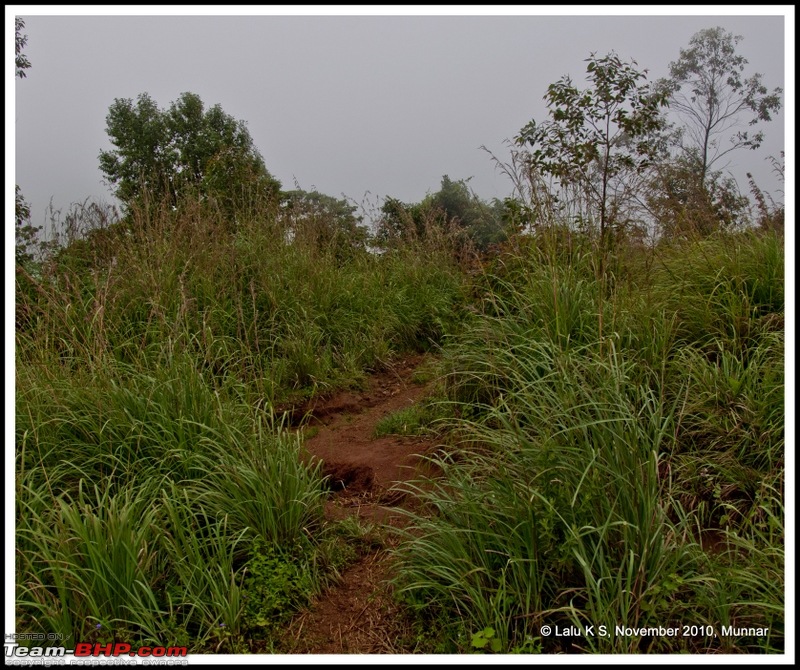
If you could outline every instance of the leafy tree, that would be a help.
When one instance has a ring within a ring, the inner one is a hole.
[[[457,222],[460,228],[467,228],[472,224],[473,220],[480,217],[479,204],[470,191],[466,180],[453,181],[445,174],[441,180],[440,189],[428,199],[430,206],[438,208],[443,212],[448,220]]]
[[[426,218],[426,207],[421,203],[404,203],[398,199],[387,196],[381,208],[381,217],[378,223],[376,238],[377,243],[383,246],[389,245],[394,241],[413,239],[425,239],[427,227]]]
[[[225,198],[244,188],[253,189],[273,198],[279,193],[280,183],[270,175],[244,123],[225,113],[218,104],[206,111],[199,95],[186,92],[166,110],[160,110],[147,93],[140,94],[135,102],[131,99],[115,99],[107,116],[107,132],[115,149],[99,152],[100,169],[117,198],[127,205],[141,201],[144,196],[176,204],[182,195],[189,193],[207,197],[221,196]]]
[[[527,156],[531,169],[555,177],[565,188],[577,184],[582,187],[594,214],[598,215],[601,247],[607,248],[610,225],[619,221],[624,199],[632,197],[628,181],[649,167],[660,156],[661,144],[653,140],[665,122],[660,109],[666,102],[666,95],[645,84],[646,72],[635,69],[635,61],[625,64],[614,52],[602,57],[591,56],[587,61],[587,79],[592,85],[583,91],[575,87],[568,75],[550,86],[545,97],[551,119],[539,125],[533,120],[524,127],[515,141],[520,146],[533,148]]]
[[[489,206],[470,190],[467,180],[453,180],[444,174],[438,191],[428,195],[418,204],[405,204],[394,198],[387,198],[382,207],[382,216],[378,230],[378,241],[383,244],[392,239],[424,238],[434,231],[451,233],[456,236],[457,247],[471,244],[482,250],[505,239],[507,234],[502,203]]]
[[[681,49],[678,60],[670,64],[670,76],[659,82],[659,87],[669,96],[670,108],[675,111],[683,123],[675,139],[686,158],[697,165],[697,178],[700,189],[707,189],[713,166],[729,153],[742,148],[757,149],[763,141],[763,131],[738,130],[729,136],[729,132],[744,125],[754,128],[760,122],[770,121],[772,114],[780,109],[782,88],[775,88],[771,94],[762,82],[763,75],[757,73],[747,78],[743,74],[748,61],[736,52],[736,47],[743,38],[726,32],[721,26],[700,31],[693,36],[687,49]]]
[[[477,249],[484,250],[492,244],[498,243],[507,237],[499,210],[488,205],[469,189],[468,180],[453,181],[445,174],[441,179],[440,190],[432,195],[428,201],[430,206],[441,211],[448,223],[461,233],[462,243],[471,242]]]
[[[129,205],[145,192],[160,200],[170,188],[172,180],[179,172],[176,156],[170,146],[170,140],[164,115],[146,92],[138,96],[136,104],[130,99],[115,99],[107,117],[107,131],[112,143],[118,149],[110,151],[101,151],[99,157],[101,171],[119,200]]]
[[[298,190],[283,192],[281,196],[281,208],[288,220],[290,230],[294,240],[304,243],[317,250],[334,253],[339,260],[344,260],[357,250],[365,250],[368,236],[368,229],[361,224],[362,218],[356,215],[357,208],[347,201],[314,191]]]
[[[633,198],[635,182],[661,155],[661,143],[657,141],[665,122],[660,108],[666,103],[666,95],[645,84],[646,73],[635,69],[636,62],[625,63],[613,52],[603,57],[590,56],[586,70],[591,86],[583,91],[575,87],[568,75],[550,86],[545,97],[551,119],[541,124],[532,121],[524,127],[515,141],[519,146],[532,148],[527,158],[530,171],[554,177],[566,193],[578,187],[588,205],[589,224],[593,229],[595,217],[599,218],[599,250],[596,267],[596,277],[601,286],[598,296],[598,329],[602,352],[604,309],[602,303],[611,285],[607,267],[613,228],[621,229],[627,221],[623,213],[625,204]]]
[[[15,255],[17,263],[32,260],[33,256],[31,250],[35,245],[38,234],[42,227],[34,227],[30,221],[30,204],[25,201],[18,183],[15,187]],[[16,77],[21,79],[27,76],[25,70],[31,67],[29,60],[22,52],[28,41],[27,35],[21,35],[25,25],[23,18],[15,17],[15,55]]]
[[[25,26],[24,20],[19,17],[15,17],[15,56],[16,78],[24,78],[28,75],[24,71],[32,66],[28,58],[21,52],[27,44],[28,39],[27,35],[22,35],[22,31]]]
[[[38,234],[42,226],[33,226],[30,220],[31,212],[29,203],[25,201],[19,185],[15,186],[15,258],[17,263],[24,263],[33,260],[34,256],[33,252],[37,245]]]
[[[671,161],[667,161],[657,167],[649,184],[650,189],[646,197],[647,206],[657,222],[662,233],[668,237],[691,235],[706,236],[720,228],[732,228],[748,210],[749,200],[740,193],[736,182],[732,177],[723,175],[721,171],[709,173],[707,188],[699,188],[698,177],[701,168],[695,154],[688,154]]]

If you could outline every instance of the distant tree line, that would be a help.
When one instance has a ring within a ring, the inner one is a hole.
[[[352,203],[313,191],[283,190],[279,181],[271,175],[244,122],[227,114],[219,104],[207,108],[196,93],[186,92],[162,110],[146,92],[133,99],[116,98],[108,111],[106,128],[112,147],[99,153],[100,172],[125,211],[152,206],[178,208],[187,202],[212,202],[235,230],[237,218],[266,204],[288,221],[287,236],[320,246],[334,245],[338,253],[372,244],[381,248],[446,234],[455,248],[484,251],[516,234],[555,224],[596,235],[602,275],[603,260],[620,235],[671,237],[711,233],[745,221],[751,203],[724,168],[723,160],[737,150],[760,148],[764,137],[760,126],[781,108],[781,88],[767,91],[761,74],[744,75],[747,60],[735,51],[741,38],[716,27],[698,32],[670,66],[668,77],[651,84],[634,61],[626,62],[615,53],[587,58],[587,88],[579,88],[568,75],[547,87],[548,119],[528,122],[516,135],[508,174],[514,179],[515,194],[503,200],[484,201],[469,188],[469,180],[443,176],[438,190],[411,204],[386,196],[371,232]],[[17,257],[26,260],[39,230],[30,224],[30,210],[18,186],[16,194]],[[755,200],[758,224],[780,228],[784,212],[749,179]],[[27,42],[22,19],[16,18],[16,76],[22,78],[30,64],[22,52]],[[783,166],[773,158],[780,175]]]

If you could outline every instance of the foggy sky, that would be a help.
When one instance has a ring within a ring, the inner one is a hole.
[[[228,114],[245,122],[271,173],[287,187],[315,188],[330,195],[374,202],[389,195],[411,203],[438,189],[442,174],[457,179],[472,177],[470,185],[483,198],[503,197],[512,191],[508,179],[498,172],[482,144],[504,159],[509,155],[503,140],[513,138],[530,119],[546,120],[545,94],[548,85],[568,73],[579,87],[585,87],[585,60],[593,51],[602,56],[612,50],[648,69],[650,81],[663,76],[696,31],[718,25],[744,38],[737,50],[750,61],[744,75],[761,72],[768,88],[784,87],[784,16],[43,16],[41,7],[6,7],[7,49],[14,14],[25,18],[28,43],[24,51],[32,65],[24,79],[14,81],[15,105],[8,109],[16,142],[15,181],[33,207],[32,222],[40,226],[49,200],[58,208],[89,197],[113,201],[98,167],[98,152],[111,148],[104,121],[114,98],[133,98],[146,91],[164,109],[186,91],[198,93],[207,107],[219,103]],[[752,170],[766,190],[780,189],[764,159],[784,149],[784,112],[765,125],[766,142],[759,152],[733,152],[731,168],[746,194],[745,170]]]

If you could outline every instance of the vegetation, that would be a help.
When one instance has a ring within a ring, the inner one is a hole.
[[[427,196],[419,203],[407,204],[389,196],[381,206],[381,216],[377,225],[377,242],[383,245],[402,244],[411,240],[424,240],[433,235],[449,234],[454,236],[458,249],[462,251],[470,248],[485,251],[492,245],[506,240],[511,230],[504,204],[498,201],[491,204],[484,202],[471,191],[466,180],[453,181],[446,174],[441,181],[440,190]]]
[[[696,233],[706,235],[720,228],[730,229],[741,219],[748,205],[748,199],[741,195],[735,180],[724,172],[723,159],[739,149],[758,149],[763,141],[763,130],[755,130],[759,123],[768,122],[781,106],[781,87],[770,93],[763,83],[763,76],[758,72],[746,78],[743,74],[748,61],[735,50],[742,38],[717,27],[701,31],[693,36],[687,49],[681,49],[678,60],[670,64],[670,76],[658,81],[658,88],[668,97],[670,110],[677,119],[666,139],[674,157],[657,165],[651,183],[654,188],[647,198],[665,235],[676,236]]]
[[[25,27],[24,19],[20,17],[15,17],[15,66],[16,70],[15,77],[22,78],[28,77],[25,71],[31,67],[31,63],[27,57],[23,52],[28,40],[28,36],[21,34]]]
[[[771,120],[771,115],[780,109],[782,88],[776,88],[771,94],[762,82],[764,76],[758,72],[745,79],[742,74],[748,61],[735,50],[742,38],[717,27],[701,31],[691,38],[689,48],[680,50],[680,59],[670,64],[670,76],[660,81],[660,87],[670,95],[670,108],[679,115],[682,125],[678,128],[675,140],[685,156],[690,156],[697,164],[697,176],[702,188],[707,187],[712,167],[731,152],[744,148],[753,150],[759,148],[763,140],[763,132],[737,131],[729,138],[720,137],[743,125],[742,115],[748,115],[747,128]],[[727,138],[727,145],[721,142]]]
[[[643,253],[628,248],[632,265],[604,306],[609,331],[601,348],[597,320],[590,317],[600,288],[593,280],[591,244],[577,241],[571,254],[553,263],[547,236],[529,238],[525,245],[502,256],[484,276],[483,307],[446,347],[451,434],[462,436],[456,445],[433,459],[446,476],[432,489],[423,482],[409,487],[433,512],[412,515],[396,584],[414,608],[451,620],[449,651],[468,651],[469,636],[490,629],[504,652],[532,644],[550,653],[572,649],[597,652],[780,651],[783,644],[783,502],[783,245],[777,237],[746,234],[660,248],[649,266]],[[648,628],[670,623],[701,626],[768,627],[769,636],[664,638],[615,634],[614,627]],[[609,636],[560,639],[540,635],[543,626],[582,628],[605,623],[612,627]],[[737,582],[745,574],[759,577]]]
[[[29,203],[25,201],[19,185],[15,185],[15,259],[16,263],[21,264],[34,260],[34,252],[37,246],[37,240],[41,227],[33,226],[30,221],[31,212]]]
[[[30,219],[30,205],[24,199],[20,186],[16,183],[15,188],[15,259],[17,263],[23,263],[33,259],[32,250],[36,245],[36,239],[41,228],[32,225]],[[31,63],[23,52],[28,40],[28,36],[21,33],[25,26],[24,19],[15,16],[15,56],[16,78],[22,79],[27,77],[26,70],[31,67]]]
[[[660,108],[666,101],[665,96],[643,83],[646,74],[636,70],[633,64],[624,64],[615,53],[602,57],[592,56],[587,61],[587,75],[592,87],[583,91],[576,88],[568,75],[551,85],[545,97],[552,119],[545,123],[528,122],[515,140],[518,145],[532,147],[528,159],[531,168],[556,177],[564,188],[575,183],[588,200],[587,214],[598,219],[590,222],[591,228],[598,227],[602,247],[607,249],[611,227],[625,222],[620,220],[627,200],[631,199],[630,178],[640,173],[658,157],[659,145],[652,139],[664,124]]]
[[[165,200],[174,206],[179,196],[187,194],[215,197],[228,204],[228,213],[232,214],[242,189],[263,191],[266,196],[275,196],[281,185],[267,172],[263,159],[255,147],[245,124],[225,113],[219,104],[206,110],[198,94],[185,92],[165,110],[160,110],[147,93],[140,94],[135,103],[130,99],[115,99],[107,115],[107,132],[115,149],[101,152],[99,156],[101,172],[117,198],[127,206],[135,202],[141,206],[145,203],[144,196],[160,204]]]
[[[410,248],[379,256],[354,246],[345,260],[307,234],[290,241],[285,232],[299,221],[271,208],[231,231],[218,207],[202,203],[176,211],[132,208],[132,215],[97,234],[90,249],[74,243],[41,267],[41,277],[17,268],[17,416],[19,621],[29,630],[58,632],[73,640],[92,639],[98,622],[105,634],[153,645],[186,638],[194,651],[259,649],[276,630],[265,621],[282,617],[325,583],[331,545],[320,513],[324,489],[319,471],[300,462],[298,438],[282,431],[280,407],[325,390],[354,383],[397,353],[430,347],[451,327],[463,280],[444,250]]]
[[[277,650],[288,620],[362,551],[367,533],[353,521],[325,521],[322,467],[301,457],[303,434],[288,427],[292,409],[313,396],[361,384],[365,375],[406,353],[436,350],[439,363],[418,371],[417,381],[435,386],[434,396],[379,423],[376,434],[434,434],[442,444],[430,458],[441,478],[402,485],[418,501],[394,550],[395,590],[417,634],[407,650],[459,653],[772,653],[784,651],[785,511],[783,209],[751,183],[755,214],[694,152],[674,160],[657,150],[664,97],[639,83],[644,75],[614,55],[589,59],[590,90],[578,91],[566,77],[548,90],[552,121],[524,127],[507,169],[516,193],[502,202],[484,203],[461,181],[443,177],[439,190],[416,204],[387,198],[372,229],[349,201],[302,190],[280,191],[242,124],[188,92],[163,111],[146,94],[114,102],[107,129],[116,149],[100,153],[101,170],[125,205],[123,215],[93,203],[69,211],[63,236],[34,256],[35,230],[24,234],[16,265],[16,615],[17,629],[59,637],[59,644],[90,641],[189,647],[191,652],[261,652]],[[710,210],[693,196],[701,174],[713,206]],[[25,230],[27,205],[17,189],[17,231]],[[693,68],[673,68],[674,91]],[[680,628],[677,635],[653,634],[659,626]]]

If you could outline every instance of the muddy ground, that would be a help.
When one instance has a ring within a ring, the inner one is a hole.
[[[374,437],[376,425],[385,417],[419,402],[429,391],[429,385],[413,383],[412,378],[425,359],[418,355],[396,362],[383,371],[370,377],[364,391],[343,391],[304,406],[307,458],[321,460],[331,488],[325,514],[333,521],[355,516],[367,523],[375,523],[381,546],[366,551],[356,562],[344,570],[339,583],[321,594],[311,606],[295,617],[284,637],[285,652],[313,654],[359,654],[400,653],[399,644],[404,633],[404,625],[387,580],[391,577],[390,549],[399,541],[391,530],[406,524],[402,509],[410,509],[417,502],[394,488],[396,483],[431,475],[420,457],[435,449],[435,442],[418,436],[394,436]]]

